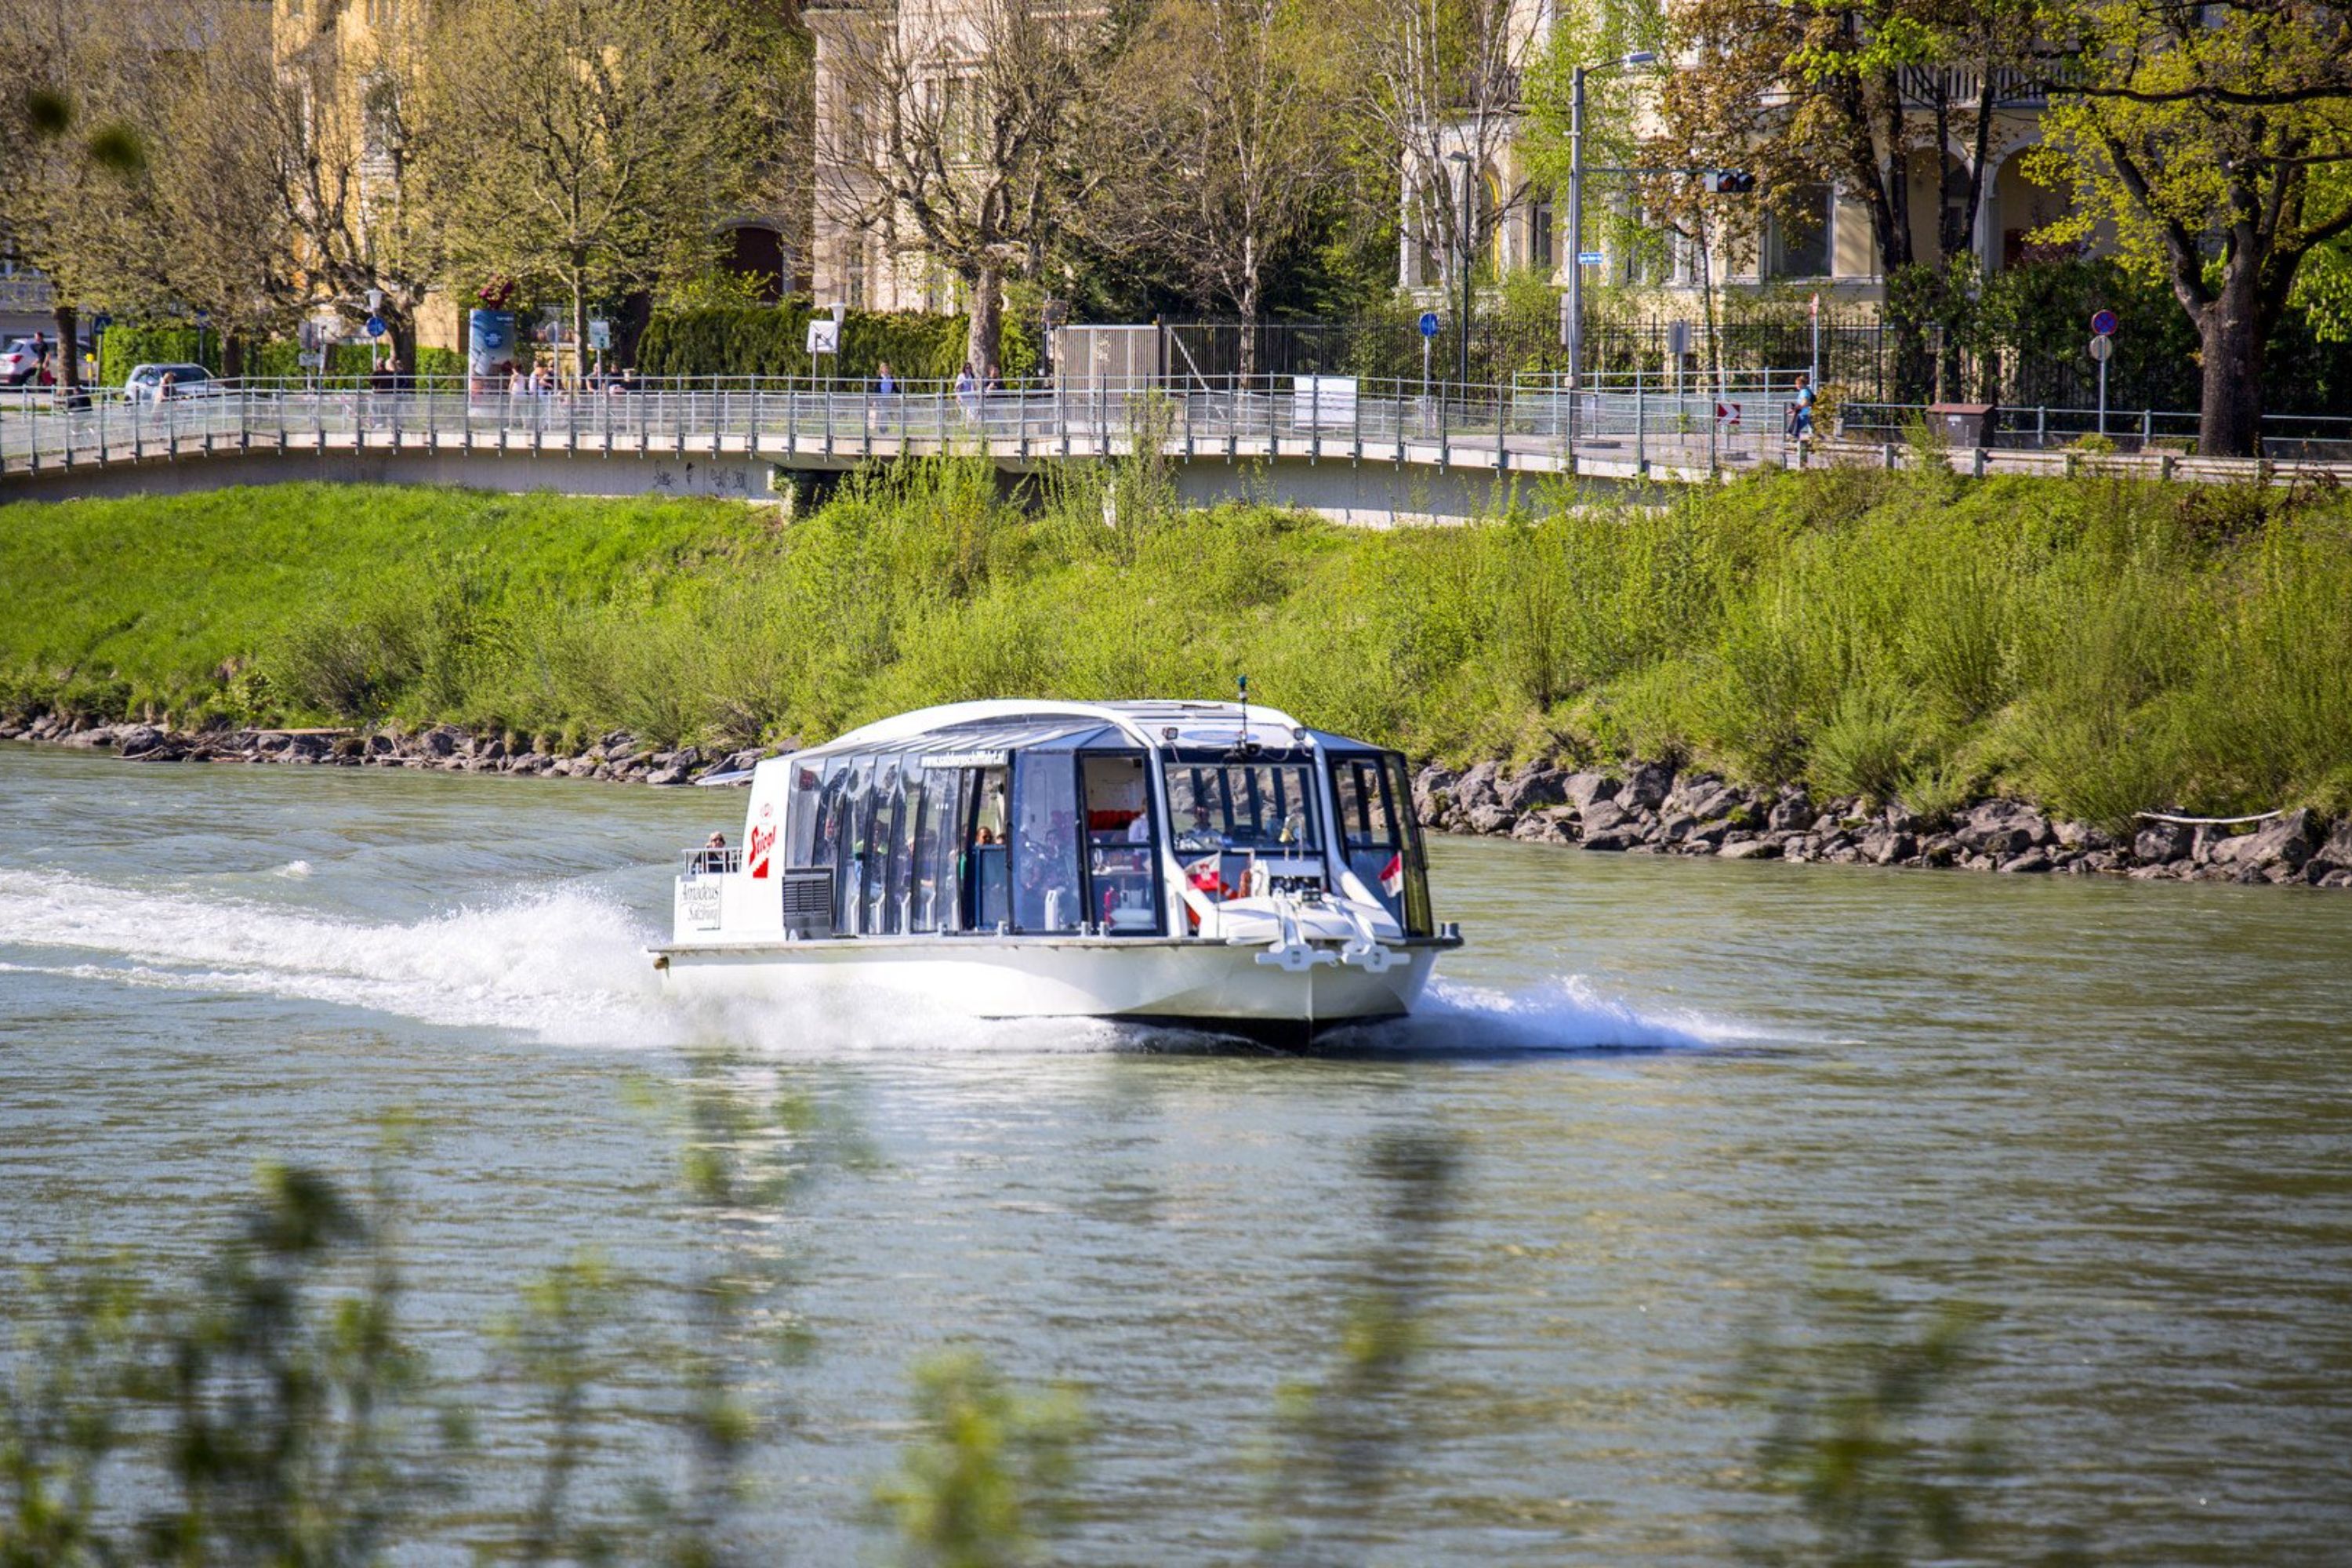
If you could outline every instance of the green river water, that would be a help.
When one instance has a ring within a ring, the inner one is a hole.
[[[1968,1494],[1985,1561],[2022,1561],[2071,1539],[2102,1563],[2221,1563],[2352,1561],[2352,899],[2324,892],[1663,860],[1484,841],[1433,845],[1438,914],[1466,931],[1422,1016],[1324,1059],[1281,1059],[1090,1026],[984,1025],[893,1016],[818,1030],[784,1016],[691,1016],[661,999],[641,948],[667,924],[673,848],[740,824],[740,794],[296,768],[152,766],[0,747],[0,1257],[33,1262],[78,1243],[136,1247],[167,1275],[210,1247],[265,1157],[362,1177],[383,1115],[410,1113],[417,1142],[402,1163],[408,1325],[482,1422],[468,1497],[411,1557],[446,1561],[510,1529],[538,1434],[497,1377],[482,1335],[533,1272],[593,1244],[627,1270],[677,1281],[730,1247],[793,1262],[772,1305],[814,1332],[803,1364],[745,1356],[777,1424],[755,1448],[740,1531],[755,1560],[855,1563],[883,1551],[866,1500],[907,1436],[908,1369],[943,1343],[971,1343],[1022,1381],[1075,1380],[1094,1412],[1069,1563],[1246,1561],[1263,1519],[1287,1516],[1331,1563],[1718,1563],[1794,1526],[1795,1504],[1758,1486],[1759,1407],[1743,1353],[1815,1333],[1814,1287],[1863,1284],[1899,1302],[1984,1307],[1979,1363],[1945,1394],[1937,1421],[1986,1424],[2002,1463]],[[862,1132],[877,1159],[813,1183],[786,1212],[709,1223],[678,1197],[676,1134],[642,1089],[711,1072],[804,1087]],[[1422,1280],[1423,1349],[1382,1407],[1377,1489],[1268,1495],[1278,1390],[1333,1377],[1347,1305],[1383,1258]],[[659,1367],[622,1364],[582,1500],[614,1510],[633,1479],[676,1464]],[[1462,1158],[1450,1207],[1401,1237],[1366,1159],[1397,1132],[1456,1140]]]

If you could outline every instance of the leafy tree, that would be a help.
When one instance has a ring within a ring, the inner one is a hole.
[[[2032,0],[1800,0],[1787,6],[1749,0],[1693,0],[1669,8],[1669,45],[1679,63],[1656,95],[1656,127],[1642,161],[1661,172],[1643,183],[1642,208],[1735,253],[1757,248],[1768,221],[1790,228],[1820,224],[1811,195],[1827,184],[1866,215],[1879,273],[1889,281],[1888,317],[1911,338],[1906,374],[1921,380],[1921,324],[1956,281],[1968,286],[1995,108],[2030,85],[2039,57]],[[1755,200],[1711,198],[1690,174],[1692,169],[1744,169],[1758,176]],[[1914,220],[1911,189],[1923,159],[1935,170],[1939,219],[1924,226]],[[1956,144],[1973,150],[1963,163],[1947,155]]]
[[[18,257],[43,273],[53,287],[61,388],[68,392],[79,384],[79,316],[81,304],[113,294],[139,267],[147,147],[132,115],[155,50],[142,47],[137,15],[116,16],[64,0],[0,0],[0,233]]]
[[[2077,205],[2053,231],[2059,237],[2087,236],[2102,221],[2112,225],[2127,260],[2165,279],[2201,340],[2200,451],[2239,457],[2259,453],[2268,347],[2308,261],[2317,257],[2322,300],[2341,262],[2336,247],[2352,229],[2352,9],[2312,0],[2229,0],[2211,5],[2165,0],[2088,0],[2064,19],[2075,78],[2045,114],[2046,148],[2034,155],[2041,174],[2072,183]]]
[[[761,121],[715,15],[690,0],[472,0],[436,24],[425,165],[429,198],[444,216],[452,269],[478,276],[506,275],[565,299],[573,343],[584,343],[591,302],[705,269],[718,254],[721,220],[740,211],[751,195]]]

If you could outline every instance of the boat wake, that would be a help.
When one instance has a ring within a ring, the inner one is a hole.
[[[643,951],[646,936],[625,909],[596,895],[567,888],[538,891],[412,923],[374,923],[221,896],[115,887],[60,875],[0,870],[0,943],[10,949],[9,969],[212,994],[248,994],[363,1007],[436,1025],[513,1029],[566,1044],[674,1043],[683,1037]]]
[[[369,1009],[440,1026],[511,1030],[553,1044],[626,1047],[730,1044],[783,1055],[1144,1052],[1222,1054],[1253,1048],[1209,1030],[1149,1029],[1079,1018],[982,1021],[905,1008],[795,1009],[768,1004],[680,1003],[666,996],[644,951],[655,934],[616,900],[579,887],[521,890],[486,904],[409,923],[373,922],[215,894],[110,886],[65,875],[0,869],[0,969],[146,988],[268,996]],[[1436,980],[1412,1018],[1339,1029],[1318,1042],[1318,1055],[1508,1058],[1557,1053],[1704,1049],[1732,1037],[1706,1019],[1646,1016],[1571,977],[1512,993]]]

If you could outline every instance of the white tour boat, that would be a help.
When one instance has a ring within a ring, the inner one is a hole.
[[[1434,925],[1404,759],[1398,753],[1310,729],[1244,699],[1244,702],[982,700],[925,710],[869,725],[818,748],[761,762],[753,769],[741,841],[689,851],[675,889],[675,939],[655,955],[675,993],[886,1006],[897,1000],[980,1017],[1082,1016],[1180,1025],[1299,1045],[1327,1026],[1403,1016],[1425,986],[1437,952],[1461,944],[1457,929]]]

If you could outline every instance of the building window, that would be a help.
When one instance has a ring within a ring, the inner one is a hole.
[[[1831,276],[1832,249],[1832,202],[1827,186],[1804,186],[1791,208],[1802,216],[1784,219],[1776,216],[1769,223],[1764,261],[1767,280],[1822,278]]]
[[[1552,201],[1547,196],[1538,195],[1531,199],[1528,215],[1528,260],[1532,268],[1548,274],[1553,270],[1557,260],[1555,240],[1555,221]]]

